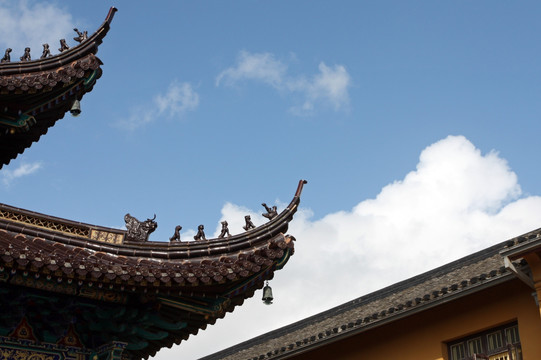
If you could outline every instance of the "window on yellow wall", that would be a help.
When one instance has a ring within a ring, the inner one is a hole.
[[[450,346],[450,356],[451,360],[460,360],[465,358],[465,354],[464,343],[460,343]]]
[[[470,354],[482,353],[482,348],[483,350],[482,344],[481,337],[478,337],[467,341],[468,346],[468,350]]]
[[[487,341],[488,349],[489,351],[498,350],[502,348],[503,348],[502,333],[501,331],[496,331],[498,332],[494,332],[487,335]]]
[[[509,343],[514,344],[520,342],[518,332],[518,326],[515,325],[515,326],[510,327],[505,329],[506,342]]]
[[[448,343],[449,360],[465,360],[482,359],[499,360],[503,359],[508,360],[522,360],[520,341],[518,330],[518,324],[514,322],[472,335]]]

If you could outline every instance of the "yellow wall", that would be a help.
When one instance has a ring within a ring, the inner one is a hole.
[[[513,280],[492,288],[434,308],[409,317],[322,347],[294,357],[294,359],[357,359],[448,360],[446,342],[460,338],[516,320],[518,324],[524,360],[534,360],[541,359],[541,321],[538,308],[531,294],[534,291],[518,280]]]

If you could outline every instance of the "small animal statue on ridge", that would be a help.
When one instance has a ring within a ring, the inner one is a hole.
[[[262,214],[262,216],[267,218],[270,220],[271,220],[278,215],[276,206],[272,206],[272,208],[270,208],[265,204],[267,203],[262,203],[262,206],[264,206],[267,212],[267,213]]]
[[[12,50],[11,48],[7,48],[5,52],[4,56],[0,61],[1,63],[10,62],[10,54]]]
[[[170,239],[169,238],[170,242],[180,242],[181,240],[180,235],[180,231],[182,228],[182,226],[178,225],[175,228],[174,234]]]
[[[250,215],[246,215],[245,218],[245,226],[242,227],[247,231],[251,229],[255,228],[255,226],[251,220],[251,216]]]
[[[52,56],[50,52],[49,46],[50,45],[46,43],[41,45],[43,46],[43,51],[41,56],[40,59],[44,59],[45,58],[50,57]]]
[[[61,39],[60,42],[61,47],[58,49],[61,53],[62,52],[69,49],[69,46],[67,44],[65,39]]]
[[[25,50],[24,54],[20,58],[21,61],[31,61],[31,57],[30,52],[31,51],[29,47],[26,47]]]
[[[72,29],[79,35],[76,37],[74,37],[74,40],[80,43],[87,39],[88,36],[87,31],[83,31],[83,32],[80,31],[76,28]]]
[[[228,228],[228,224],[225,220],[221,222],[222,227],[220,235],[219,234],[218,238],[223,238],[227,235],[229,237],[231,236]]]
[[[198,231],[196,235],[194,236],[194,240],[198,240],[196,241],[202,240],[206,240],[205,234],[204,231],[204,227],[203,225],[199,225],[198,227]]]

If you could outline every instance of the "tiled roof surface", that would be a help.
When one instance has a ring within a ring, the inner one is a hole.
[[[12,92],[19,94],[25,93],[35,94],[37,91],[51,89],[59,85],[63,87],[73,83],[76,79],[80,79],[84,77],[87,70],[95,70],[99,68],[102,63],[95,55],[91,53],[81,58],[78,58],[71,62],[63,66],[58,66],[51,69],[19,74],[0,75],[0,93],[5,94]]]
[[[33,110],[28,110],[28,115],[33,116],[36,121],[24,130],[0,134],[0,167],[7,164],[19,154],[39,140],[41,136],[46,134],[51,127],[69,111],[75,98],[81,98],[86,93],[92,91],[92,84],[86,88],[82,83],[92,72],[97,71],[94,81],[101,76],[101,61],[91,53],[83,58],[74,61],[66,66],[46,71],[41,71],[33,73],[0,76],[0,103],[16,103],[20,102],[29,107],[38,106]],[[62,95],[62,93],[71,87],[67,95]],[[62,101],[57,101],[58,97]]]
[[[272,278],[275,270],[283,265],[293,253],[293,238],[282,233],[249,248],[218,255],[204,256],[182,259],[172,259],[119,255],[23,234],[14,234],[5,230],[0,231],[0,290],[6,291],[5,286],[22,285],[51,292],[47,297],[52,299],[59,296],[80,297],[82,292],[100,292],[115,299],[123,299],[138,308],[152,303],[159,311],[159,318],[170,324],[185,323],[177,329],[160,329],[147,324],[144,316],[132,325],[145,330],[167,335],[153,340],[147,340],[149,345],[142,349],[130,350],[136,358],[146,358],[153,355],[161,348],[178,344],[223,316],[252,296],[256,290],[262,287],[265,280]],[[92,328],[85,331],[90,336],[99,336]],[[123,334],[113,334],[123,341]],[[30,318],[33,324],[40,319]],[[110,307],[106,301],[104,308]]]
[[[200,360],[246,360],[281,359],[311,347],[369,329],[437,305],[443,302],[513,278],[512,273],[505,268],[503,258],[500,252],[519,243],[538,241],[541,235],[540,229],[481,251],[433,270],[356,299],[324,312],[260,336],[203,358]],[[516,263],[519,267],[525,264],[523,260]]]
[[[22,272],[29,272],[36,274],[59,271],[63,274],[56,277],[61,278],[74,275],[76,280],[87,282],[110,282],[119,287],[131,282],[132,286],[143,287],[149,286],[170,288],[201,285],[210,286],[217,286],[251,276],[272,265],[275,260],[283,257],[286,250],[293,251],[293,242],[291,238],[283,235],[278,235],[252,248],[219,255],[185,259],[168,260],[111,254],[103,251],[96,251],[41,238],[19,234],[15,235],[4,230],[0,230],[0,271],[9,268]]]

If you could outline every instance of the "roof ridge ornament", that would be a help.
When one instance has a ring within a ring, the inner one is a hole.
[[[272,206],[272,208],[268,207],[265,203],[260,204],[266,209],[267,213],[263,213],[262,216],[270,220],[271,220],[278,215],[277,208],[277,206]]]
[[[221,222],[222,227],[221,230],[220,234],[219,234],[218,238],[224,238],[226,235],[227,233],[227,237],[230,237],[231,235],[228,228],[228,222],[224,220],[224,221]]]
[[[0,60],[0,63],[10,62],[10,54],[12,50],[11,48],[7,48],[5,51],[4,57]]]
[[[86,40],[87,40],[88,36],[88,32],[86,31],[81,32],[76,28],[73,29],[78,35],[79,36],[72,38],[76,41],[80,43],[81,43]]]
[[[173,236],[169,239],[171,243],[175,242],[179,242],[181,241],[180,232],[181,228],[182,230],[182,226],[178,225],[175,228],[175,230]]]
[[[202,224],[198,226],[198,231],[196,235],[194,236],[194,240],[198,241],[203,240],[207,240],[205,236],[204,229],[204,224],[203,226]]]
[[[89,51],[93,53],[97,53],[97,48],[101,43],[109,29],[112,20],[117,10],[115,7],[111,7],[104,22],[96,32],[89,37],[88,35],[88,31],[81,31],[77,28],[72,29],[78,34],[72,39],[79,43],[73,47],[78,47],[83,43],[87,43],[87,39],[91,44],[83,45],[79,52],[79,56],[83,56]],[[40,60],[55,56],[59,56],[66,51],[70,49],[70,47],[67,43],[65,37],[60,40],[60,47],[58,50],[60,54],[52,55],[48,44],[43,44],[44,50]],[[3,56],[0,60],[2,64],[11,62],[9,53],[13,50],[11,48],[7,48]],[[24,55],[20,59],[21,62],[27,62],[31,61],[30,54],[30,48],[26,46]]]
[[[43,49],[43,51],[41,56],[40,59],[44,59],[52,56],[50,51],[49,44],[47,43],[43,44],[42,43]]]
[[[31,51],[30,47],[26,47],[24,52],[23,56],[20,57],[20,60],[24,62],[27,61],[31,61],[31,57],[30,52]]]
[[[126,240],[136,242],[147,242],[150,234],[155,231],[158,226],[157,222],[153,221],[157,218],[155,213],[153,219],[148,219],[144,221],[140,221],[134,217],[127,213],[124,217],[127,229]]]
[[[199,225],[196,235],[194,236],[194,240],[199,241],[204,241],[228,238],[232,236],[229,230],[227,220],[220,221],[221,227],[220,234],[214,239],[207,239],[204,232],[204,225]],[[276,206],[269,207],[266,203],[260,204],[266,209],[267,213],[263,213],[262,216],[268,219],[270,222],[279,216]],[[182,230],[182,226],[176,225],[173,236],[169,238],[170,243],[181,243],[180,230]],[[246,224],[242,228],[247,232],[258,227],[253,222],[250,215],[245,215],[244,219]],[[300,180],[293,202],[298,203],[303,187],[308,182],[305,180]],[[286,210],[291,207],[291,203]],[[293,240],[296,240],[292,237]]]
[[[62,53],[63,52],[67,50],[69,50],[70,47],[67,44],[65,39],[60,39],[60,48],[57,50]]]
[[[250,215],[246,215],[245,218],[245,226],[243,226],[244,230],[247,231],[248,231],[256,227],[251,220],[251,216]]]

